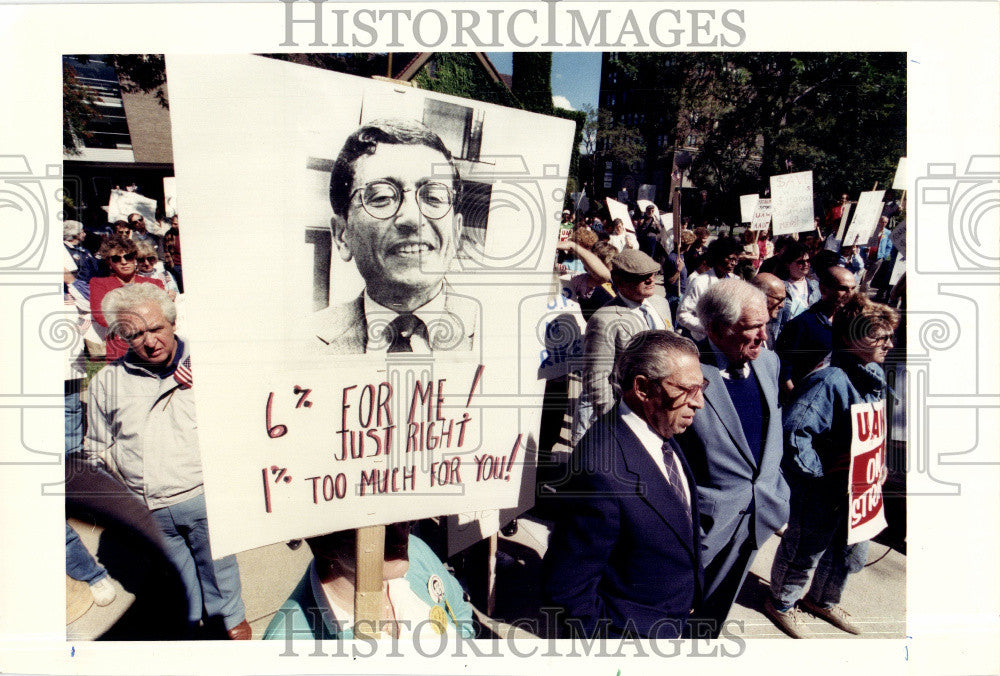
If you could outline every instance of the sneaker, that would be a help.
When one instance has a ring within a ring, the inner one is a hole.
[[[860,627],[854,623],[849,613],[837,604],[829,608],[825,608],[813,602],[807,597],[801,600],[802,605],[806,611],[815,616],[826,620],[831,624],[844,631],[856,635],[862,632]]]
[[[109,577],[105,577],[90,585],[90,590],[93,596],[95,604],[101,607],[110,605],[116,598],[116,591]]]
[[[772,599],[769,597],[765,599],[764,608],[765,614],[774,621],[777,626],[790,636],[797,639],[812,638],[812,633],[806,625],[801,612],[794,606],[787,611],[783,612],[778,610],[774,605]]]

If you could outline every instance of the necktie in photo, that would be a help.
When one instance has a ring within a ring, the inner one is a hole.
[[[411,341],[412,336],[426,330],[423,321],[411,313],[405,313],[397,316],[386,328],[388,343],[387,353],[403,352],[413,352]]]
[[[657,324],[652,314],[652,311],[644,305],[640,305],[639,308],[644,316],[649,329],[653,330],[657,330]]]
[[[676,494],[679,500],[685,507],[685,512],[689,521],[691,518],[691,506],[684,487],[684,483],[685,479],[681,473],[676,458],[675,453],[669,441],[665,441],[662,447],[667,479],[668,483]]]

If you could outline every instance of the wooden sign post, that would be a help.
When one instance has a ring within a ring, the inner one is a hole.
[[[356,568],[354,610],[354,634],[356,638],[379,638],[384,605],[383,582],[383,571],[385,536],[385,526],[371,526],[356,529]]]

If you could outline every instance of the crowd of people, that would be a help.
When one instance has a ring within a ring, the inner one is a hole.
[[[180,579],[186,599],[186,628],[177,637],[248,639],[253,635],[245,616],[238,566],[233,556],[214,559],[210,549],[194,403],[190,349],[176,333],[178,299],[183,287],[178,216],[158,228],[162,235],[148,231],[143,215],[135,213],[104,228],[88,231],[77,221],[64,221],[64,290],[67,307],[75,307],[80,340],[75,342],[66,377],[66,435],[67,473],[86,465],[114,479],[114,485],[139,513],[147,514],[163,554]],[[87,585],[93,603],[106,607],[118,596],[105,568],[94,559],[68,521],[66,525],[66,568],[69,579]],[[88,361],[101,365],[86,385],[86,407],[80,398]]]
[[[613,233],[599,231],[600,216],[578,218],[560,251],[577,253],[586,270],[570,277],[567,286],[583,308],[597,281],[592,257],[606,241],[617,251],[598,271],[610,268],[610,296],[598,310],[587,309],[581,394],[575,405],[571,438],[572,456],[565,476],[552,483],[555,525],[544,563],[547,601],[567,610],[567,633],[663,637],[718,636],[758,551],[775,532],[783,537],[771,571],[770,594],[762,609],[788,636],[810,637],[803,610],[855,635],[864,629],[839,604],[849,574],[864,565],[868,543],[847,544],[852,404],[887,399],[883,363],[895,340],[900,314],[882,300],[899,305],[904,286],[888,287],[889,274],[866,274],[865,265],[891,267],[890,219],[883,217],[867,248],[839,247],[835,236],[847,195],[815,230],[770,240],[766,232],[743,231],[738,238],[685,224],[676,243],[650,208],[638,223],[634,245],[617,246]],[[561,259],[557,272],[572,269]]]
[[[570,636],[717,637],[763,543],[783,530],[764,610],[789,636],[807,637],[802,608],[853,634],[862,630],[838,604],[849,574],[865,561],[866,543],[846,544],[850,405],[887,398],[883,364],[900,324],[895,306],[904,287],[891,288],[875,268],[894,260],[886,217],[864,251],[837,245],[834,228],[847,197],[809,232],[771,240],[765,231],[731,234],[686,222],[676,234],[652,206],[636,217],[634,229],[606,214],[564,215],[555,263],[586,324],[581,394],[572,411],[572,458],[564,475],[548,483],[557,518],[543,563],[544,602],[565,611],[562,631]],[[68,362],[66,380],[66,453],[109,478],[147,519],[184,592],[183,637],[251,639],[235,557],[213,558],[210,547],[195,413],[190,345],[177,333],[177,309],[184,290],[177,218],[150,228],[139,213],[99,231],[85,231],[77,221],[64,222],[66,304],[76,308],[82,347]],[[318,350],[339,353],[469,350],[475,344],[477,323],[445,280],[461,234],[460,181],[427,181],[428,167],[455,163],[439,137],[419,123],[384,120],[366,124],[348,138],[330,174],[331,239],[344,261],[354,261],[367,286],[357,299],[316,312],[309,329]],[[397,638],[429,616],[433,633],[472,636],[478,631],[462,584],[406,522],[386,527],[382,629]],[[355,532],[308,537],[313,560],[263,637],[347,638],[368,632],[354,624]],[[95,604],[111,604],[116,593],[107,573],[66,523],[67,576],[88,586]],[[427,328],[445,320],[455,327],[446,345]],[[86,385],[86,406],[80,401],[89,363],[102,365]],[[415,250],[441,263],[424,272]]]

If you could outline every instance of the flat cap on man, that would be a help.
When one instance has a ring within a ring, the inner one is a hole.
[[[646,276],[660,271],[660,265],[653,260],[650,256],[636,249],[624,249],[612,259],[613,270],[626,274],[640,276]]]

